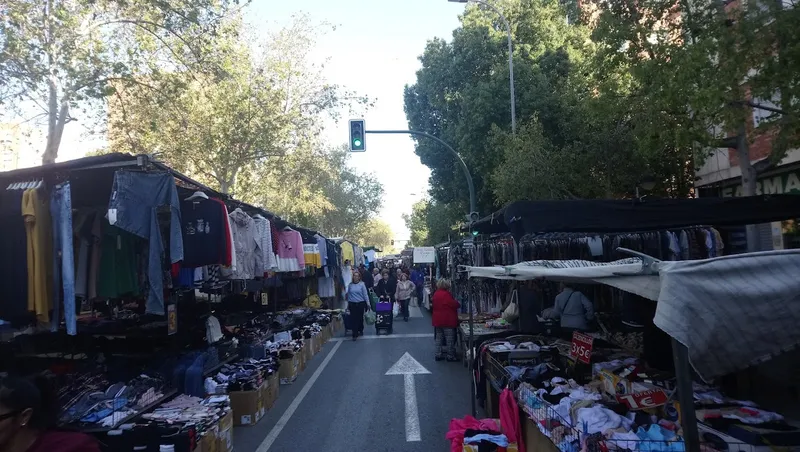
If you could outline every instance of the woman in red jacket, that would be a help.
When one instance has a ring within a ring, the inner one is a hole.
[[[455,350],[456,329],[458,326],[458,310],[460,306],[459,302],[455,300],[450,291],[451,287],[450,281],[441,278],[437,283],[437,289],[432,298],[432,321],[435,332],[436,352],[435,359],[439,361],[446,357],[447,361],[457,361]]]

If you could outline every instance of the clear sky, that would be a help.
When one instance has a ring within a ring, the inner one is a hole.
[[[325,74],[329,81],[376,100],[376,105],[363,115],[368,129],[408,129],[403,107],[403,86],[415,82],[415,74],[420,66],[418,59],[427,41],[435,37],[450,39],[465,5],[441,0],[298,0],[294,1],[252,0],[245,17],[249,24],[265,34],[289,24],[294,14],[308,13],[315,22],[327,22],[337,26],[318,42],[316,57],[321,62],[328,57]],[[415,154],[412,140],[406,135],[368,135],[367,140],[367,153],[352,155],[351,164],[358,169],[375,174],[385,188],[384,206],[379,216],[390,224],[396,239],[409,239],[409,234],[400,215],[410,212],[412,203],[427,194],[429,171]],[[82,134],[83,128],[73,123],[66,127],[58,161],[78,158],[104,144],[102,140],[88,141]],[[347,116],[338,124],[331,124],[326,131],[327,140],[333,145],[348,141]]]
[[[246,17],[250,24],[260,29],[268,30],[288,24],[292,15],[301,12],[309,14],[317,22],[325,21],[337,26],[336,31],[330,32],[318,44],[317,58],[330,58],[325,74],[329,81],[377,100],[376,105],[364,115],[368,129],[408,129],[403,107],[403,86],[414,82],[420,64],[417,58],[423,51],[427,41],[435,37],[450,39],[465,5],[441,0],[302,0],[292,1],[254,0]],[[366,139],[367,153],[352,155],[351,164],[360,170],[374,173],[385,187],[384,207],[380,217],[391,225],[396,239],[409,239],[409,234],[401,218],[402,213],[410,212],[412,203],[427,193],[429,169],[421,164],[414,151],[413,142],[405,135],[368,135]],[[347,121],[345,116],[339,124],[332,124],[325,133],[332,144],[347,142],[348,138]]]

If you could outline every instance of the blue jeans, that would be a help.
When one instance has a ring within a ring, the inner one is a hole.
[[[149,291],[146,304],[146,313],[165,316],[165,309],[163,291],[163,262],[164,246],[158,223],[158,207],[167,205],[170,210],[169,255],[171,264],[183,260],[183,245],[181,231],[180,206],[174,178],[170,173],[143,173],[119,170],[115,172],[111,198],[109,202],[109,222],[113,225],[145,239],[149,240],[148,271]]]
[[[60,297],[63,287],[64,312],[67,334],[76,335],[75,279],[73,241],[71,190],[70,183],[66,182],[55,187],[51,195],[50,208],[53,223],[54,257],[54,289],[53,311],[51,323],[51,331],[57,331],[60,319]]]

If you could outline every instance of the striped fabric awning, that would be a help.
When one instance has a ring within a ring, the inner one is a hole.
[[[688,347],[691,364],[705,381],[757,364],[800,345],[800,249],[734,255],[706,260],[657,262],[654,266],[657,275],[630,275],[642,269],[640,259],[630,259],[608,263],[580,261],[533,261],[506,267],[468,267],[470,276],[522,280],[545,278],[558,281],[593,282],[612,286],[658,302],[654,323],[672,337]]]

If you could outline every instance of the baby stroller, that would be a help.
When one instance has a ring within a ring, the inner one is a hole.
[[[376,329],[376,335],[380,335],[380,331],[383,329],[389,334],[393,334],[393,309],[391,299],[387,296],[382,296],[376,305],[375,309],[376,317],[375,327]]]

